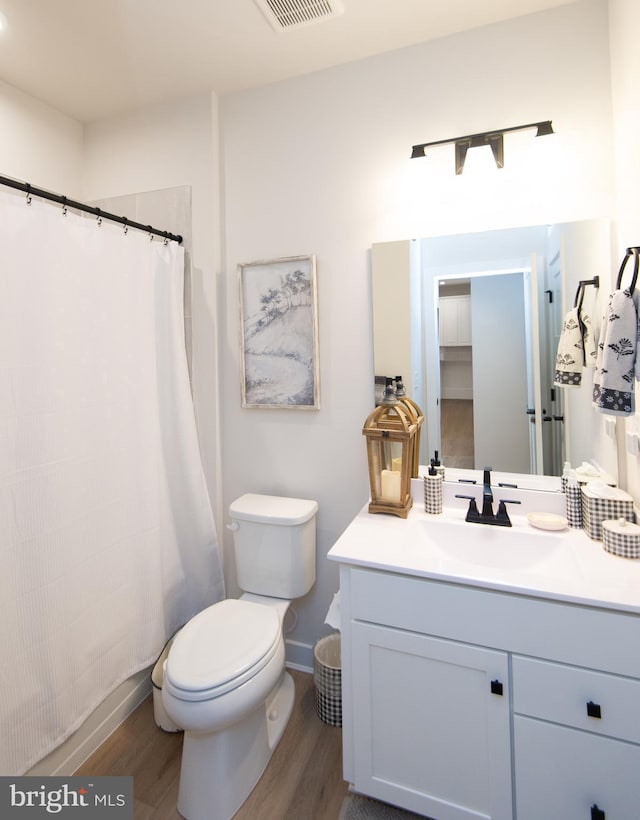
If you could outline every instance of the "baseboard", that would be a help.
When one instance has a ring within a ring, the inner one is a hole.
[[[46,757],[40,761],[25,774],[37,776],[71,776],[80,766],[151,692],[150,667],[137,673],[122,684],[93,712],[76,732]]]
[[[286,660],[286,666],[297,670],[309,673],[313,673],[313,646],[292,640],[285,640]]]
[[[473,400],[473,388],[455,387],[448,387],[442,390],[441,399],[446,400]]]

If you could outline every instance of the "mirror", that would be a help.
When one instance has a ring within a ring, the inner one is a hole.
[[[580,387],[557,387],[553,383],[557,346],[564,316],[574,304],[579,281],[599,276],[600,288],[586,287],[582,308],[590,315],[597,334],[612,278],[610,224],[605,219],[373,244],[372,251],[374,362],[376,379],[401,375],[408,393],[425,411],[421,453],[423,465],[438,449],[446,466],[481,469],[487,464],[496,470],[527,475],[559,475],[565,460],[576,466],[591,459],[616,477],[615,422],[591,407],[592,370],[584,370]]]

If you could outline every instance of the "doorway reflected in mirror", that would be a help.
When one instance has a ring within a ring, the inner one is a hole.
[[[468,469],[474,469],[474,439],[473,416],[473,401],[462,399],[441,399],[441,413],[442,461],[445,467]]]

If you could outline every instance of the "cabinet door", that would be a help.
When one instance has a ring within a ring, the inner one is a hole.
[[[637,820],[640,816],[640,786],[637,781],[640,770],[640,746],[530,718],[516,715],[514,719],[514,749],[516,778],[515,789],[517,812],[517,820],[584,820]]]
[[[439,341],[441,346],[448,346],[457,344],[457,307],[454,300],[449,297],[441,297],[439,301]]]
[[[353,707],[355,787],[358,791],[439,820],[512,820],[512,808],[508,667],[506,654],[408,632],[356,622],[352,626]]]
[[[471,326],[472,328],[471,309],[471,298],[468,296],[461,296],[458,301],[458,345],[466,346],[470,346],[472,343]]]
[[[472,345],[471,336],[471,300],[469,295],[441,297],[439,301],[439,327],[440,345],[445,346],[468,346]]]

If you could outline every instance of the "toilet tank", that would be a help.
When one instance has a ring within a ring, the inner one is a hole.
[[[233,501],[229,509],[233,529],[238,585],[244,591],[267,596],[288,599],[301,597],[309,591],[315,582],[316,513],[318,508],[317,501],[256,494],[246,494]]]

